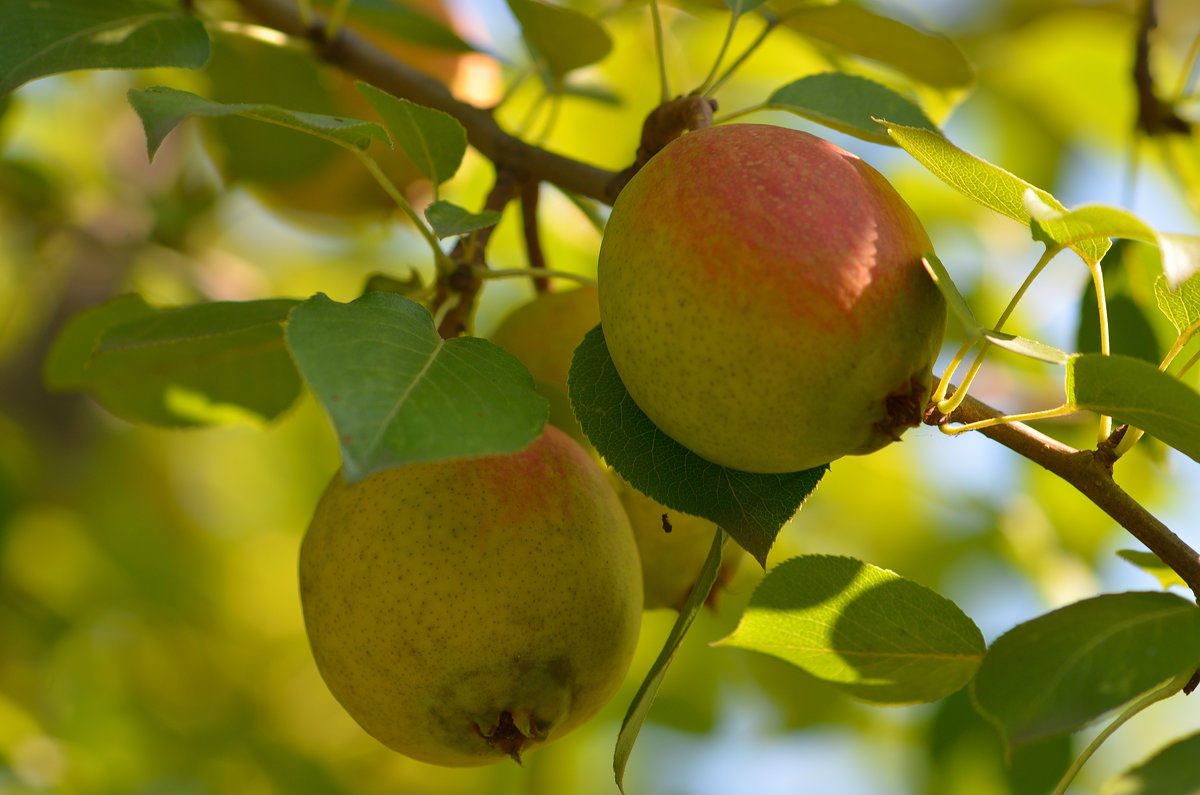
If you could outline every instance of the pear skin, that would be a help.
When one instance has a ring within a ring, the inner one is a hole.
[[[592,716],[610,698],[626,674],[638,636],[643,599],[639,558],[626,514],[598,464],[573,439],[549,425],[541,436],[521,453],[403,466],[379,472],[349,487],[337,473],[318,504],[300,552],[300,590],[305,621],[317,666],[334,696],[366,731],[388,747],[415,759],[446,766],[480,765],[512,758],[557,739]]]

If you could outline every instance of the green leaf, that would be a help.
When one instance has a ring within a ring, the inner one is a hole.
[[[267,122],[308,133],[324,139],[336,139],[364,150],[372,140],[389,143],[386,130],[376,123],[332,116],[292,111],[272,105],[252,103],[225,104],[212,101],[188,92],[162,86],[156,86],[141,90],[131,90],[128,95],[131,104],[142,119],[147,139],[148,154],[152,158],[167,134],[188,116],[215,117],[242,116]]]
[[[436,201],[425,210],[425,216],[438,238],[443,238],[465,234],[494,225],[500,221],[502,214],[498,211],[488,210],[478,213],[472,213],[466,209],[446,201]]]
[[[1143,241],[1158,247],[1168,284],[1175,287],[1200,270],[1200,236],[1160,233],[1126,210],[1100,205],[1087,205],[1065,212],[1056,208],[1043,206],[1037,198],[1026,197],[1027,207],[1033,217],[1032,230],[1034,238],[1051,246],[1067,246],[1079,251],[1082,257],[1086,249],[1080,245],[1090,241],[1108,242],[1109,237]],[[1088,260],[1089,264],[1095,264],[1098,260]]]
[[[555,82],[560,82],[565,75],[573,70],[599,62],[611,51],[612,41],[608,33],[600,23],[574,9],[557,6],[540,0],[508,0],[508,5],[521,27],[523,37],[530,49],[541,58]]]
[[[516,452],[534,440],[545,426],[547,402],[535,392],[531,375],[517,359],[486,340],[471,337],[442,340],[427,309],[395,293],[369,292],[347,305],[318,294],[293,311],[287,329],[287,343],[301,373],[331,419],[341,446],[346,481],[351,484],[385,468],[418,462]]]
[[[801,472],[778,475],[756,474],[725,468],[699,457],[658,429],[633,401],[612,364],[600,325],[587,334],[576,350],[569,373],[569,393],[582,429],[606,461],[635,488],[670,508],[714,521],[765,566],[766,556],[781,527],[794,515],[828,469],[826,465]]]
[[[155,310],[137,296],[124,296],[80,314],[65,327],[46,363],[46,379],[53,389],[87,389],[113,414],[129,421],[167,426],[193,426],[254,418],[274,419],[292,404],[299,394],[300,381],[283,343],[283,326],[288,313],[298,302],[286,299],[240,302],[218,302]]]
[[[721,564],[723,548],[728,536],[718,528],[708,555],[663,647],[639,688],[627,711],[618,736],[614,753],[614,769],[616,783],[622,794],[624,773],[635,742],[661,684],[672,661],[687,632],[702,608],[717,579]]]
[[[778,89],[765,101],[768,107],[788,111],[852,136],[880,144],[895,145],[878,119],[937,132],[938,128],[917,104],[880,83],[855,75],[832,72],[803,77]]]
[[[951,601],[892,572],[847,557],[808,555],[787,560],[771,570],[755,591],[737,629],[719,643],[778,656],[855,697],[878,703],[906,703],[935,701],[965,686],[981,663],[986,645],[978,627]]]
[[[43,376],[48,388],[63,391],[88,389],[89,383],[86,368],[103,335],[109,330],[126,322],[139,318],[154,315],[155,311],[139,294],[125,294],[84,310],[75,315],[66,323],[51,347],[43,366]]]
[[[997,727],[1008,746],[1072,732],[1157,685],[1200,666],[1200,607],[1178,596],[1162,592],[1131,592],[1103,595],[1063,607],[1015,627],[993,642],[972,685],[975,701],[982,714]]]
[[[965,299],[960,292],[943,264],[934,253],[927,253],[922,260],[924,267],[945,299],[952,314],[959,320],[968,338],[977,338],[983,333],[983,329],[975,319]]]
[[[449,114],[396,97],[359,80],[355,85],[383,119],[396,144],[400,146],[422,173],[433,182],[435,188],[455,174],[460,166],[467,147],[466,131],[462,124]]]
[[[350,23],[361,23],[360,27],[369,29],[373,32],[384,33],[395,39],[449,52],[464,53],[477,51],[477,49],[444,24],[411,6],[398,3],[393,0],[354,0],[348,4],[347,19]],[[317,5],[327,8],[333,5],[332,0],[318,0]]]
[[[1119,355],[1075,354],[1067,362],[1066,387],[1068,400],[1074,407],[1112,416],[1118,423],[1125,423],[1141,429],[1195,460],[1200,462],[1200,393],[1144,360]]]
[[[774,9],[778,6],[784,24],[807,37],[888,65],[932,87],[943,89],[965,89],[974,82],[974,71],[964,55],[953,42],[943,36],[919,30],[893,19],[875,14],[863,7],[847,3],[789,8],[795,4],[785,0],[776,0],[768,7]]]
[[[300,49],[215,29],[211,34],[212,56],[202,72],[207,84],[206,97],[213,102],[225,104],[252,103],[282,98],[307,112],[339,116],[341,103],[333,86],[312,53]],[[291,187],[315,178],[343,153],[320,138],[278,126],[231,115],[207,120],[203,130],[203,139],[224,179],[230,184],[275,185]]]
[[[1200,327],[1200,275],[1190,278],[1174,289],[1170,287],[1164,276],[1156,279],[1154,287],[1158,307],[1174,326],[1180,335],[1195,333]]]
[[[1161,361],[1162,355],[1157,335],[1143,307],[1129,294],[1122,292],[1109,292],[1106,302],[1111,353],[1130,356],[1156,364]],[[1076,350],[1081,353],[1097,353],[1101,352],[1099,322],[1094,281],[1089,279],[1080,302],[1080,320],[1076,338]]]
[[[0,76],[0,96],[4,96],[30,80],[53,74],[82,69],[130,69],[159,67],[200,68],[209,58],[209,40],[203,24],[198,18],[180,13],[177,4],[151,0],[57,0],[53,2],[24,2],[20,0],[5,0],[0,7]]]
[[[404,296],[409,296],[426,288],[420,273],[414,269],[410,269],[408,275],[402,278],[386,273],[374,273],[369,275],[365,282],[363,289],[363,293],[371,291],[389,292]]]
[[[1110,781],[1103,788],[1100,795],[1197,795],[1200,789],[1200,733],[1196,733],[1179,740],[1160,750],[1149,759]]]
[[[1179,574],[1164,563],[1158,556],[1151,552],[1145,551],[1123,549],[1116,552],[1118,556],[1141,569],[1157,579],[1164,589],[1173,586],[1180,586],[1187,587],[1186,583]]]
[[[1040,204],[1065,214],[1067,209],[1048,192],[1036,187],[1012,174],[957,147],[940,134],[926,129],[887,123],[886,128],[892,139],[937,177],[951,187],[983,205],[1028,226],[1033,222],[1026,200],[1026,193],[1030,191]],[[1109,246],[1108,240],[1085,239],[1071,246],[1086,262],[1098,262]]]
[[[982,332],[982,336],[986,338],[992,345],[1031,359],[1058,365],[1066,365],[1070,356],[1059,349],[1036,340],[989,329]]]

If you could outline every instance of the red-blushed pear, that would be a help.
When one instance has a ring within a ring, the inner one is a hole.
[[[481,765],[520,755],[558,738],[587,720],[611,697],[627,672],[638,636],[643,597],[637,550],[625,512],[596,461],[566,434],[549,425],[536,441],[517,454],[408,465],[379,472],[349,487],[337,473],[319,502],[300,550],[300,588],[304,617],[316,664],[334,696],[366,731],[390,748],[418,760],[449,766]]]
[[[661,430],[702,457],[728,468],[760,473],[790,473],[881,448],[918,423],[931,388],[931,368],[944,333],[945,303],[920,261],[933,248],[916,215],[878,172],[842,148],[807,133],[769,125],[733,124],[685,133],[653,157],[629,182],[616,199],[601,247],[598,273],[601,319],[611,359],[633,400]]]

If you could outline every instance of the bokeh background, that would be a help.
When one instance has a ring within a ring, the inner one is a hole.
[[[311,397],[266,428],[249,422],[188,432],[130,426],[85,396],[48,394],[40,366],[61,324],[78,310],[131,290],[160,305],[324,293],[351,300],[373,272],[432,274],[428,255],[409,228],[370,204],[350,221],[281,206],[278,197],[224,180],[212,130],[191,121],[173,135],[152,166],[125,90],[158,82],[211,95],[219,74],[161,72],[72,74],[28,84],[3,104],[0,119],[0,793],[164,794],[612,793],[611,752],[624,709],[672,625],[669,610],[647,613],[640,650],[624,688],[597,720],[518,766],[449,771],[406,760],[368,738],[334,702],[316,672],[303,631],[295,580],[299,542],[320,490],[339,464],[333,434]],[[736,792],[859,795],[1044,793],[1092,731],[1032,749],[1006,769],[998,740],[959,693],[939,704],[882,709],[857,703],[771,657],[707,645],[731,631],[761,572],[746,562],[714,611],[698,620],[669,675],[629,765],[628,791],[672,795]],[[896,571],[957,601],[990,638],[1050,608],[1105,591],[1158,588],[1158,582],[1114,555],[1137,544],[1069,486],[986,440],[920,428],[878,455],[839,461],[777,542],[770,563],[804,552],[848,554]],[[1162,230],[1198,233],[1198,136],[1134,145],[1132,64],[1139,2],[895,0],[872,8],[952,36],[978,69],[975,90],[943,121],[952,141],[1054,193],[1068,206],[1096,202],[1127,206]],[[589,0],[575,6],[605,19],[617,48],[580,82],[603,91],[564,100],[552,117],[534,78],[522,82],[501,110],[504,124],[590,162],[617,169],[632,159],[643,116],[659,99],[646,6]],[[923,218],[943,260],[980,318],[995,318],[1038,257],[1027,230],[951,192],[900,151],[865,144],[774,112],[753,118],[814,130],[853,150],[886,173]],[[1200,544],[1200,465],[1148,440],[1119,464],[1119,481],[1194,547]],[[1063,348],[1076,350],[1088,274],[1073,255],[1062,255],[1039,280],[1011,328]],[[718,95],[724,113],[751,105],[791,79],[835,65],[868,72],[780,30]],[[1087,792],[1172,739],[1200,729],[1200,710],[1179,697],[1137,717],[1085,769],[1072,792]],[[725,18],[716,7],[665,8],[670,74],[680,92],[700,83],[724,34]],[[1188,53],[1200,31],[1200,8],[1191,0],[1160,0],[1152,64],[1164,97],[1197,91]],[[977,381],[977,396],[1013,412],[1053,406],[1062,400],[1060,371],[996,353]],[[542,192],[543,241],[550,267],[593,275],[599,234],[584,214],[555,189]],[[460,0],[442,8],[463,36],[520,67],[526,57],[505,6],[492,0]],[[1147,311],[1139,345],[1170,345],[1170,327],[1152,313],[1153,257],[1132,247],[1109,270],[1113,289]],[[451,63],[427,61],[467,97],[495,97],[515,71],[471,55]],[[476,316],[476,332],[486,335],[507,311],[533,295],[526,279],[489,283]],[[472,155],[447,196],[469,207],[480,204],[491,179],[487,163]],[[489,250],[495,268],[524,264],[519,220],[511,208]],[[1093,417],[1046,425],[1047,432],[1083,446],[1095,437]],[[922,94],[934,114],[958,98]],[[749,23],[735,36],[735,51],[756,32]],[[951,322],[947,350],[961,338]],[[311,196],[338,195],[318,184]]]

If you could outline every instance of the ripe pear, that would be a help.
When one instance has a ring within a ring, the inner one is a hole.
[[[570,434],[587,448],[591,448],[573,412],[567,392],[568,375],[574,351],[588,332],[600,323],[598,292],[594,286],[584,286],[563,291],[539,293],[534,299],[519,306],[504,318],[490,337],[491,341],[513,354],[530,370],[539,393],[546,397],[550,405],[549,422]]]
[[[847,151],[807,133],[769,125],[735,124],[688,132],[659,151],[629,182],[616,199],[602,242],[598,270],[600,313],[611,360],[634,401],[661,430],[705,459],[730,468],[759,473],[793,472],[882,448],[920,420],[931,387],[931,368],[944,332],[946,304],[920,261],[933,248],[917,216],[878,172]]]
[[[533,444],[516,454],[408,465],[383,471],[350,486],[336,474],[320,500],[300,551],[300,585],[304,618],[316,663],[331,692],[367,732],[394,750],[418,760],[449,766],[482,765],[520,754],[557,739],[592,716],[611,696],[627,672],[638,636],[643,595],[636,547],[626,515],[597,463],[566,434],[550,426]]]
[[[579,439],[592,452],[572,411],[567,394],[568,373],[575,349],[600,319],[597,288],[586,286],[559,292],[544,292],[507,314],[490,339],[518,358],[531,371],[539,392],[551,402],[550,422]],[[645,609],[680,608],[691,590],[710,549],[716,525],[706,519],[676,512],[638,491],[609,468],[609,478],[629,516],[641,559]],[[724,556],[717,587],[731,579],[741,558],[742,548],[730,544]],[[716,587],[709,602],[716,599]]]
[[[718,525],[706,519],[672,510],[636,489],[614,474],[611,479],[630,520],[642,564],[644,609],[668,608],[680,610],[695,584],[712,545]],[[726,544],[717,581],[707,599],[708,604],[714,604],[721,588],[735,575],[744,551],[735,544]]]

